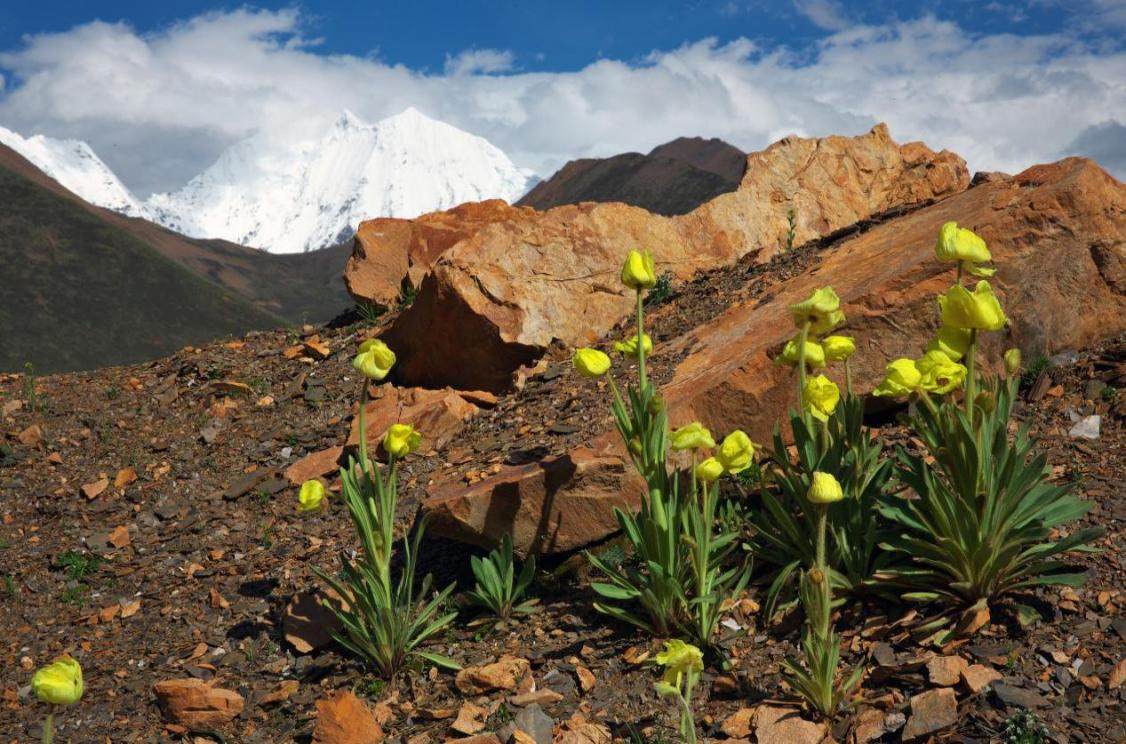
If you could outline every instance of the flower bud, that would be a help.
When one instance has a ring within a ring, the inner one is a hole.
[[[323,484],[320,480],[314,479],[303,482],[299,493],[297,509],[300,512],[306,512],[313,511],[321,507],[325,494],[325,489]]]
[[[57,705],[68,705],[76,703],[83,696],[84,684],[82,670],[78,661],[69,657],[63,657],[37,671],[32,679],[31,688],[40,701]]]
[[[710,457],[697,464],[695,470],[695,474],[697,479],[707,483],[713,482],[723,475],[725,469],[722,463],[715,457]]]
[[[991,392],[983,391],[976,396],[974,400],[974,405],[985,413],[992,413],[996,407],[996,401]]]
[[[624,285],[637,290],[653,287],[656,283],[656,275],[653,255],[648,251],[640,252],[636,250],[630,250],[621,272],[621,280]]]
[[[1004,354],[1005,367],[1008,375],[1013,376],[1017,374],[1020,370],[1022,360],[1020,348],[1013,347],[1007,350]]]
[[[386,432],[383,441],[383,449],[390,455],[401,458],[417,450],[421,443],[421,433],[414,429],[414,425],[397,423],[390,426]]]
[[[809,570],[807,575],[811,583],[815,585],[819,585],[825,580],[824,573],[820,569],[815,567]]]
[[[833,475],[820,471],[814,471],[812,481],[808,494],[809,501],[816,504],[827,504],[843,500],[843,490],[839,482]]]
[[[608,355],[598,350],[590,348],[579,348],[575,353],[572,360],[573,366],[581,375],[591,378],[601,377],[607,373],[611,365],[611,361]]]
[[[716,446],[710,431],[699,422],[693,422],[671,433],[671,447],[675,450],[697,449],[712,448]]]

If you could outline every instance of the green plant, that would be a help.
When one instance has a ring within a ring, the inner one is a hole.
[[[261,376],[253,376],[246,380],[247,385],[252,389],[260,396],[265,394],[269,389],[269,381]]]
[[[1101,527],[1084,528],[1052,542],[1052,531],[1084,515],[1092,505],[1072,495],[1073,484],[1058,486],[1049,483],[1050,471],[1045,454],[1036,453],[1026,425],[1010,438],[1009,428],[1018,387],[1016,379],[998,377],[986,381],[977,405],[967,411],[949,400],[919,408],[912,425],[926,447],[922,453],[898,452],[898,476],[911,492],[911,498],[886,498],[880,511],[896,525],[895,534],[886,540],[886,547],[910,558],[914,565],[885,571],[885,578],[905,588],[904,598],[921,602],[940,601],[956,608],[984,609],[1007,595],[1045,585],[1080,586],[1086,575],[1071,570],[1059,557],[1069,552],[1089,550],[1087,544],[1104,533]],[[940,628],[948,619],[941,616],[925,628]]]
[[[765,616],[771,618],[801,566],[813,565],[816,554],[816,508],[807,500],[813,472],[819,471],[837,474],[844,490],[845,500],[829,505],[829,542],[827,550],[827,569],[831,586],[848,594],[861,594],[876,590],[875,573],[889,564],[889,557],[878,549],[887,527],[878,514],[879,499],[889,490],[893,469],[892,461],[882,457],[881,446],[863,425],[863,399],[848,394],[824,423],[792,411],[789,418],[797,459],[791,460],[778,426],[774,427],[773,452],[768,454],[761,493],[761,508],[751,516],[755,528],[749,544],[753,553],[777,567],[767,577],[772,579],[765,599]]]
[[[59,601],[64,604],[70,604],[79,607],[85,606],[89,600],[90,589],[86,584],[80,583],[72,587],[69,587],[62,592],[59,597]]]
[[[1035,714],[1026,709],[1021,709],[1004,721],[1003,738],[1004,744],[1044,744],[1049,741],[1051,734],[1047,727],[1039,721]]]
[[[673,277],[672,272],[663,272],[657,279],[655,284],[648,292],[645,299],[645,304],[649,306],[654,306],[662,304],[672,297],[673,291],[672,283]]]
[[[4,594],[9,599],[14,599],[17,595],[17,590],[13,576],[9,574],[5,574],[3,578],[4,582]]]
[[[665,642],[665,650],[655,656],[655,661],[665,669],[661,682],[655,683],[655,688],[660,695],[677,699],[680,716],[679,731],[683,741],[689,744],[695,744],[697,740],[695,721],[691,705],[693,691],[703,670],[703,656],[701,651],[696,647],[675,639]]]
[[[1035,358],[1028,366],[1020,378],[1020,389],[1025,390],[1031,388],[1044,371],[1052,368],[1052,361],[1046,356],[1041,355]]]
[[[1108,385],[1101,390],[1100,396],[1104,402],[1113,402],[1116,398],[1118,393],[1118,389],[1112,386]]]
[[[409,308],[415,300],[418,292],[418,288],[406,281],[401,285],[398,301],[400,308]]]
[[[120,386],[116,383],[112,383],[106,390],[106,396],[108,400],[116,400],[120,396],[121,392]]]
[[[67,550],[58,557],[56,566],[65,570],[70,578],[77,581],[82,581],[90,574],[94,573],[100,568],[102,560],[97,556],[73,550]]]
[[[597,610],[659,637],[669,637],[675,629],[682,631],[703,647],[711,645],[721,606],[745,588],[749,573],[744,563],[726,566],[737,545],[738,533],[716,529],[717,486],[699,482],[695,474],[695,448],[690,479],[668,466],[669,432],[666,406],[647,376],[644,344],[636,344],[638,385],[627,388],[628,407],[611,376],[612,410],[620,434],[636,468],[648,485],[638,514],[615,510],[616,517],[633,551],[633,560],[615,565],[587,552],[588,559],[608,581],[593,582],[593,589],[608,602],[600,601],[594,605]],[[626,271],[635,260],[649,262],[647,281],[628,284],[636,289],[636,338],[644,338],[644,307],[642,287],[655,285],[651,261],[634,252],[628,259]],[[609,359],[596,350],[582,349],[575,353],[577,369],[584,354],[605,361],[605,366],[585,373],[600,377],[609,369]]]
[[[426,524],[426,516],[420,517],[412,536],[403,537],[403,561],[397,582],[392,577],[391,565],[394,549],[394,526],[398,487],[396,446],[388,447],[391,430],[384,443],[390,457],[386,469],[381,469],[368,458],[366,437],[360,437],[359,464],[350,456],[347,468],[341,469],[342,493],[362,549],[354,561],[341,552],[342,578],[336,578],[317,568],[315,572],[339,597],[325,603],[342,623],[343,632],[333,631],[334,638],[345,647],[371,663],[380,674],[391,679],[414,660],[425,660],[443,667],[455,669],[460,667],[448,657],[422,650],[421,644],[448,626],[456,616],[456,611],[441,614],[441,608],[454,589],[452,583],[427,601],[432,579],[427,574],[416,593],[417,559]],[[359,422],[359,431],[366,431],[364,420],[368,383],[366,377],[362,382]],[[404,443],[404,453],[418,446],[420,437],[414,436],[413,427],[403,427],[409,430]]]
[[[471,567],[476,580],[475,588],[467,595],[471,604],[483,608],[493,615],[490,621],[507,621],[515,614],[530,614],[533,610],[539,599],[520,600],[535,577],[536,563],[534,555],[527,558],[518,577],[515,575],[512,540],[510,534],[505,534],[499,547],[483,558],[475,556],[471,557]]]
[[[375,323],[386,311],[385,307],[377,303],[369,301],[358,301],[355,306],[357,314],[367,323]]]
[[[796,211],[794,208],[790,208],[787,212],[787,222],[788,226],[786,240],[786,252],[792,251],[795,245],[796,237]]]

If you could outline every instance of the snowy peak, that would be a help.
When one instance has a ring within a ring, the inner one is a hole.
[[[144,216],[144,209],[141,204],[108,167],[85,142],[71,139],[55,139],[40,135],[25,138],[13,131],[0,126],[0,142],[14,150],[50,177],[67,189],[88,202],[133,216]]]
[[[225,239],[278,252],[299,252],[326,246],[350,237],[361,220],[384,216],[411,217],[470,201],[497,198],[513,201],[525,193],[532,174],[518,169],[504,153],[484,139],[410,109],[371,124],[345,109],[319,140],[278,144],[259,135],[228,148],[214,165],[177,192],[152,196],[147,205],[155,220],[190,236]]]

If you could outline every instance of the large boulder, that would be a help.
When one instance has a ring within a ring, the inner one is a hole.
[[[984,358],[997,360],[1005,347],[1020,346],[1026,359],[1084,346],[1126,331],[1126,188],[1091,161],[1072,158],[1049,165],[1036,166],[1014,177],[996,177],[961,194],[883,224],[831,248],[815,269],[782,284],[766,301],[737,302],[717,318],[667,345],[670,358],[690,349],[665,389],[673,424],[699,418],[720,432],[741,426],[760,442],[766,439],[779,416],[797,401],[792,369],[774,365],[771,357],[794,331],[787,307],[820,286],[831,285],[841,296],[848,323],[839,331],[856,337],[858,350],[851,361],[855,391],[866,394],[882,378],[887,361],[902,356],[917,357],[939,324],[936,297],[954,282],[953,264],[937,263],[932,252],[940,226],[951,219],[978,232],[988,243],[998,271],[992,283],[1012,324],[1005,331],[983,334]],[[843,385],[839,366],[828,373]]]
[[[729,265],[752,252],[763,262],[785,247],[788,208],[797,211],[796,241],[800,243],[822,236],[880,213],[918,205],[962,191],[970,182],[964,161],[948,152],[935,153],[917,142],[901,146],[892,141],[882,124],[860,137],[788,138],[748,157],[748,167],[738,190],[718,197],[685,215],[667,218],[618,203],[568,205],[542,212],[512,208],[503,219],[467,224],[466,235],[443,254],[423,280],[415,303],[397,319],[384,338],[401,355],[397,375],[404,384],[504,391],[511,388],[517,368],[534,362],[554,340],[572,346],[594,341],[630,312],[634,298],[617,281],[621,263],[629,248],[651,248],[660,270],[685,280],[700,271]]]

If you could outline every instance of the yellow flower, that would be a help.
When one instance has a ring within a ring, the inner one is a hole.
[[[730,474],[736,474],[748,468],[753,461],[754,445],[748,435],[740,430],[735,430],[725,437],[718,448],[716,457],[724,470]]]
[[[935,336],[927,345],[926,351],[940,351],[954,361],[958,361],[965,355],[969,348],[971,337],[971,333],[968,329],[945,326],[939,328]]]
[[[822,338],[821,345],[824,351],[825,359],[829,361],[838,361],[842,362],[846,360],[854,353],[856,348],[854,338],[849,336],[834,335]]]
[[[723,475],[725,468],[721,461],[715,457],[710,457],[697,464],[695,471],[695,475],[699,480],[710,483],[716,480]]]
[[[818,420],[827,421],[839,403],[840,395],[837,385],[823,375],[818,376],[807,379],[804,390],[804,395],[806,410]]]
[[[993,331],[999,330],[1006,324],[1007,319],[996,298],[989,283],[983,280],[978,282],[972,293],[960,285],[952,286],[939,300],[944,325],[960,328]]]
[[[32,689],[40,701],[58,705],[69,705],[78,702],[83,695],[84,689],[82,670],[78,661],[69,657],[62,657],[51,664],[38,670],[32,678]]]
[[[935,249],[936,258],[940,261],[947,262],[964,262],[977,263],[988,262],[993,260],[984,240],[969,229],[960,228],[956,222],[951,221],[942,225]]]
[[[841,501],[844,497],[842,487],[836,478],[831,474],[820,471],[814,471],[808,495],[809,501],[816,504],[827,504]]]
[[[390,426],[383,437],[383,449],[392,456],[399,458],[403,457],[417,450],[421,443],[421,434],[410,424],[397,423]]]
[[[919,386],[925,391],[940,394],[945,394],[959,387],[964,383],[967,373],[966,367],[950,359],[947,355],[940,351],[929,351],[916,362],[916,368],[920,376]]]
[[[655,660],[658,664],[666,668],[662,681],[666,685],[680,690],[682,676],[688,674],[696,674],[703,670],[703,655],[700,649],[695,646],[676,639],[665,641],[665,650],[656,655]]]
[[[621,281],[628,287],[638,290],[655,286],[656,278],[654,259],[649,251],[640,252],[636,250],[630,250],[621,272]]]
[[[353,367],[364,376],[376,380],[383,380],[388,374],[396,362],[396,357],[394,353],[381,339],[369,339],[361,344],[358,353],[353,362]]]
[[[638,338],[636,334],[631,337],[623,341],[613,343],[613,349],[627,357],[638,357]],[[647,356],[652,352],[652,340],[648,334],[643,334],[642,349]]]
[[[895,360],[886,366],[885,379],[873,390],[873,395],[880,397],[886,396],[901,397],[909,395],[918,389],[922,378],[914,360],[903,358]]]
[[[671,447],[675,450],[698,449],[715,447],[715,442],[709,430],[699,422],[693,422],[678,429],[671,434]]]
[[[574,368],[585,377],[596,378],[605,375],[610,368],[611,364],[610,357],[601,351],[590,348],[580,348],[575,353],[572,360]]]
[[[1007,350],[1003,356],[1007,374],[1012,376],[1018,373],[1020,369],[1022,360],[1020,348],[1013,347]]]
[[[805,362],[807,367],[815,369],[825,366],[826,354],[821,344],[807,340],[805,344]],[[798,339],[794,338],[788,341],[775,361],[778,364],[786,364],[793,366],[798,365]]]
[[[831,287],[823,287],[815,290],[805,301],[789,306],[796,326],[800,328],[807,322],[811,323],[810,331],[816,335],[824,334],[841,324],[844,320],[844,316],[840,309],[840,299]]]
[[[315,510],[321,507],[325,494],[325,489],[323,484],[320,480],[312,479],[304,482],[301,487],[298,498],[298,503],[297,510],[300,512],[306,512]]]

